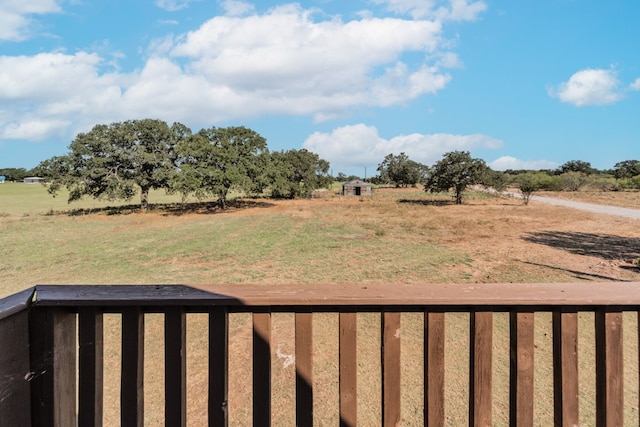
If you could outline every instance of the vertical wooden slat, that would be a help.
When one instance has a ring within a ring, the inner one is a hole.
[[[226,307],[216,307],[209,310],[209,400],[208,404],[209,418],[209,426],[221,426],[223,427],[228,425],[228,312]]]
[[[600,427],[622,426],[624,421],[623,378],[623,353],[622,312],[602,309],[596,312],[596,425]]]
[[[0,426],[4,423],[8,426],[31,426],[31,396],[30,381],[29,351],[30,347],[29,340],[29,313],[27,309],[0,320],[0,379],[1,384],[0,391]]]
[[[510,424],[525,427],[533,425],[534,416],[533,412],[534,402],[534,312],[510,312],[510,356],[511,360],[510,397]]]
[[[78,398],[79,403],[78,420],[78,426],[102,426],[103,416],[103,355],[104,351],[103,344],[103,314],[100,310],[93,308],[81,308],[78,313],[79,365],[78,385],[79,389]]]
[[[181,307],[170,307],[165,313],[165,424],[172,426],[186,426],[186,315],[184,311]]]
[[[438,312],[425,312],[424,317],[424,338],[425,342],[424,361],[425,378],[424,385],[424,411],[425,425],[432,426],[443,426],[445,421],[444,402],[444,374],[445,328],[445,314]]]
[[[553,353],[554,375],[554,425],[571,426],[577,426],[579,422],[579,401],[578,378],[578,312],[564,312],[556,309],[553,313]]]
[[[493,313],[489,311],[472,311],[470,318],[470,347],[472,352],[472,356],[470,362],[470,386],[469,413],[470,425],[478,427],[492,425],[492,369]]]
[[[30,321],[31,347],[30,353],[32,366],[30,374],[32,390],[32,426],[67,426],[76,424],[76,318],[75,314],[52,308],[32,309],[33,314]]]
[[[127,307],[122,314],[122,354],[121,377],[121,426],[134,427],[144,426],[144,395],[143,384],[144,350],[144,314],[139,307]]]
[[[339,317],[339,389],[340,427],[353,427],[357,426],[357,314],[354,312],[340,312]]]
[[[295,358],[296,374],[296,425],[301,426],[313,426],[313,364],[312,357],[313,349],[312,324],[313,314],[310,312],[299,312],[295,314],[295,350],[296,354]]]
[[[253,426],[267,426],[271,424],[271,312],[253,312]]]
[[[399,425],[401,418],[401,339],[401,323],[400,325],[401,314],[397,312],[383,312],[382,321],[382,402],[383,425],[388,426],[394,426]]]

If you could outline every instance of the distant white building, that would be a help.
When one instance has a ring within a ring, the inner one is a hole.
[[[35,184],[44,182],[44,178],[38,177],[28,177],[24,178],[23,182],[29,184]]]

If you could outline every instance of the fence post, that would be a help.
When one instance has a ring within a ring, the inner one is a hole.
[[[0,378],[2,378],[2,389],[0,389],[0,419],[2,423],[10,426],[31,425],[31,402],[29,354],[29,313],[26,309],[8,317],[0,319]]]

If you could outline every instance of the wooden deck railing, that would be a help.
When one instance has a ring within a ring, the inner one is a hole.
[[[252,313],[253,325],[253,425],[270,425],[272,412],[271,313],[295,313],[295,424],[308,427],[323,420],[314,420],[314,347],[312,331],[315,313],[337,313],[339,318],[339,425],[358,426],[357,352],[356,313],[381,313],[381,425],[396,426],[401,420],[401,383],[400,324],[402,313],[424,313],[424,425],[445,425],[445,313],[457,312],[470,313],[468,425],[483,426],[493,424],[493,313],[508,313],[510,326],[509,425],[534,426],[534,317],[537,312],[552,312],[553,355],[554,424],[568,426],[579,425],[578,338],[578,312],[594,312],[595,326],[596,422],[597,426],[624,426],[622,312],[640,310],[640,283],[584,283],[570,284],[395,285],[381,286],[169,286],[38,286],[0,301],[0,426],[79,426],[103,425],[103,314],[120,312],[122,345],[120,417],[122,426],[143,425],[144,324],[147,313],[164,314],[165,378],[165,425],[185,426],[187,401],[186,340],[186,318],[189,313],[208,313],[208,418],[210,426],[228,425],[227,405],[229,378],[229,313]]]

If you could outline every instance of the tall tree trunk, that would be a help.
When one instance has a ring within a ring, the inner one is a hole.
[[[141,211],[145,213],[148,209],[148,202],[149,188],[147,187],[141,187]]]
[[[224,188],[219,195],[218,204],[219,202],[219,207],[223,210],[225,210],[227,206],[226,205],[226,197],[228,193],[228,188]]]

